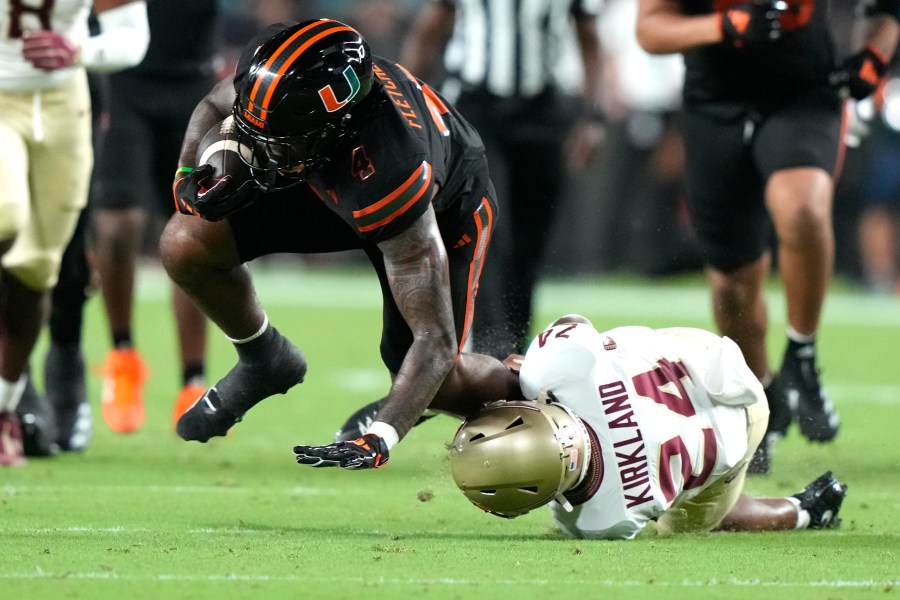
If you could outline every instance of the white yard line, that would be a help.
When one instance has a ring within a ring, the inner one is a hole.
[[[900,586],[900,580],[847,580],[843,579],[802,581],[768,581],[757,579],[724,579],[665,581],[657,579],[651,584],[641,580],[621,580],[603,579],[579,580],[568,577],[557,579],[505,579],[445,578],[336,577],[299,575],[262,575],[233,573],[217,575],[182,575],[166,574],[144,575],[122,574],[115,572],[75,572],[69,571],[56,573],[38,569],[32,572],[18,572],[0,573],[0,579],[32,580],[49,579],[71,579],[94,580],[198,582],[236,581],[243,582],[288,582],[330,584],[405,585],[490,586],[569,586],[576,585],[616,587],[637,587],[682,589],[686,588],[735,587],[757,587],[793,589],[802,588],[819,589],[870,588],[885,589]]]

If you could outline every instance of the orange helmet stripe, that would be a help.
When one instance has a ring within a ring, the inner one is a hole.
[[[296,32],[283,42],[264,64],[269,72],[280,61],[285,53],[291,52],[275,73],[275,77],[267,80],[263,77],[258,77],[251,92],[248,110],[265,122],[270,101],[283,75],[306,50],[314,43],[331,34],[342,31],[354,31],[351,27],[340,25],[334,20],[322,20],[311,24]],[[309,37],[304,36],[313,29],[327,25],[328,28]],[[255,106],[259,111],[254,111]]]

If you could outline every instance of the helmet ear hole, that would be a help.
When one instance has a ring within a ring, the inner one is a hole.
[[[516,420],[509,424],[506,428],[506,430],[509,430],[524,425],[524,421],[521,417],[517,417]]]
[[[455,483],[473,504],[495,515],[510,518],[524,514],[553,500],[557,500],[581,478],[585,464],[587,437],[579,419],[559,405],[525,401],[492,403],[459,427],[450,448],[450,467]]]

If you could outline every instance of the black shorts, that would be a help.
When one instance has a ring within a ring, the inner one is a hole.
[[[325,253],[359,249],[365,251],[377,274],[383,295],[383,325],[380,349],[382,360],[391,373],[397,374],[413,341],[412,333],[401,313],[390,290],[382,254],[376,245],[361,239],[305,185],[264,196],[251,205],[228,218],[233,231],[239,255],[243,263],[265,255],[279,253]],[[451,221],[439,219],[439,226],[448,256],[451,298],[458,344],[462,350],[471,326],[475,297],[484,259],[496,223],[497,205],[493,188],[489,183],[488,189],[477,209],[471,214]]]
[[[167,216],[175,211],[171,188],[186,127],[194,108],[213,86],[214,80],[206,77],[181,80],[155,80],[122,73],[109,76],[107,125],[101,132],[101,148],[95,168],[90,204],[92,208],[115,209],[142,207],[151,212]]]
[[[707,263],[718,270],[731,271],[757,260],[770,246],[771,225],[764,198],[765,185],[771,174],[783,169],[798,167],[818,167],[834,175],[843,155],[842,130],[843,103],[833,90],[822,89],[813,91],[787,104],[763,114],[744,104],[686,105],[683,110],[683,129],[690,216]]]

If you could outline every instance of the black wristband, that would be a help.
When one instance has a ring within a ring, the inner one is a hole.
[[[895,18],[900,22],[900,0],[877,0],[874,10],[875,14],[886,14]]]

